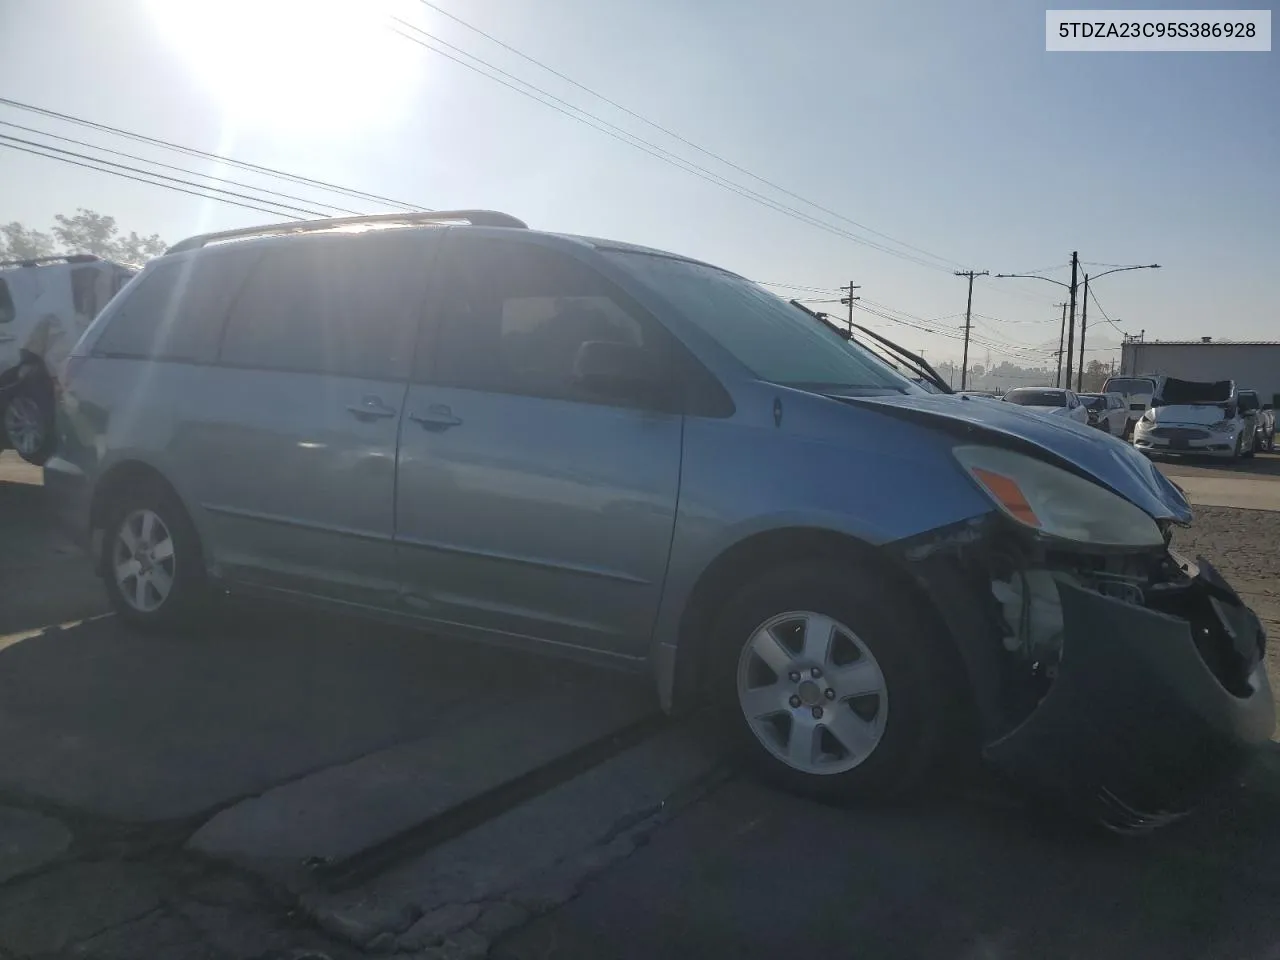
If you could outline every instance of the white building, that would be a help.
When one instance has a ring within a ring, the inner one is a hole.
[[[1280,341],[1227,341],[1204,337],[1199,340],[1185,341],[1159,341],[1127,340],[1123,344],[1119,373],[1124,375],[1165,374],[1179,378],[1203,381],[1230,379],[1235,381],[1239,389],[1257,389],[1263,403],[1271,402],[1280,407]]]

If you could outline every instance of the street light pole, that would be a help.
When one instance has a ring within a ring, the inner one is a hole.
[[[1072,272],[1069,293],[1068,329],[1066,343],[1066,360],[1065,364],[1066,376],[1065,386],[1069,389],[1073,364],[1073,349],[1074,327],[1077,299],[1077,282],[1079,262],[1077,252],[1073,251],[1071,262]]]
[[[1085,344],[1088,300],[1089,290],[1089,274],[1084,275],[1081,315],[1079,359],[1076,386],[1077,392],[1081,392],[1083,372],[1085,365]]]
[[[1064,385],[1069,388],[1072,370],[1075,309],[1077,300],[1078,253],[1072,252],[1072,279],[1070,284],[1035,274],[995,274],[993,278],[1017,278],[1042,280],[1070,290],[1069,315],[1063,319],[1066,330],[1066,383],[1062,384],[1061,379],[1062,363],[1061,359],[1062,345],[1060,337],[1059,362],[1059,385]],[[1095,280],[1112,273],[1142,269],[1159,269],[1161,264],[1147,264],[1117,267],[1103,272],[1091,278]],[[1081,367],[1083,367],[1083,320],[1082,322]],[[1088,277],[1086,277],[1086,296],[1087,288]]]

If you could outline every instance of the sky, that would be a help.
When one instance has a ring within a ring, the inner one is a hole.
[[[856,319],[937,361],[959,358],[967,282],[953,271],[1034,272],[1065,282],[1073,249],[1095,274],[1117,264],[1162,264],[1101,279],[1093,289],[1112,326],[1090,302],[1088,357],[1109,361],[1122,331],[1157,338],[1280,339],[1276,276],[1280,255],[1280,53],[1046,53],[1044,6],[1019,0],[841,0],[609,0],[360,0],[0,0],[0,96],[222,155],[436,209],[482,207],[512,212],[535,228],[627,240],[709,260],[794,296],[823,300],[848,281],[861,285]],[[193,233],[280,219],[4,148],[0,139],[0,219],[47,230],[55,215],[84,207],[114,216],[122,228],[175,241]],[[1053,365],[1065,289],[1042,281],[981,278],[974,284],[975,341],[970,360]],[[0,104],[0,120],[252,184],[366,212],[392,208],[221,167]],[[483,76],[386,28],[385,17],[397,16],[447,43],[539,88],[703,170],[700,176]],[[563,75],[556,75],[449,18],[444,10]],[[0,125],[0,133],[87,153],[83,148]],[[590,90],[663,127],[685,143],[592,95]]]

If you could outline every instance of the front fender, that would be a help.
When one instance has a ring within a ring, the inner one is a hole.
[[[797,402],[788,396],[789,407],[781,418],[705,421],[692,418],[686,423],[680,492],[667,575],[650,648],[664,705],[674,702],[675,666],[684,612],[703,573],[724,552],[758,534],[779,530],[810,529],[840,534],[876,548],[993,512],[991,503],[965,475],[950,454],[950,442],[928,427],[813,397]]]

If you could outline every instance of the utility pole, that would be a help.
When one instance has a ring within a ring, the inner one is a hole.
[[[1076,389],[1079,393],[1082,388],[1082,380],[1085,363],[1085,344],[1087,311],[1089,288],[1089,275],[1085,273],[1083,285],[1083,298],[1081,316],[1078,371]]]
[[[843,291],[847,290],[847,296],[840,298],[840,303],[848,306],[847,324],[849,333],[852,334],[854,301],[861,298],[853,295],[854,289],[860,289],[860,285],[855,285],[851,280],[846,287],[839,288]]]
[[[1078,270],[1079,266],[1078,252],[1073,251],[1071,262],[1072,271],[1071,275],[1069,307],[1066,346],[1066,380],[1064,385],[1069,389],[1073,362],[1074,323],[1076,314],[1077,296]]]
[[[954,271],[955,276],[963,276],[968,278],[968,296],[967,300],[963,355],[961,374],[961,391],[965,390],[967,381],[968,354],[971,326],[971,314],[973,287],[975,276],[988,276],[988,271],[977,272],[969,269],[969,271]]]
[[[1062,307],[1062,318],[1060,330],[1060,338],[1059,347],[1057,353],[1057,371],[1055,381],[1055,386],[1062,386],[1062,368],[1064,345],[1066,326],[1066,313],[1068,304],[1065,302],[1059,305]]]

